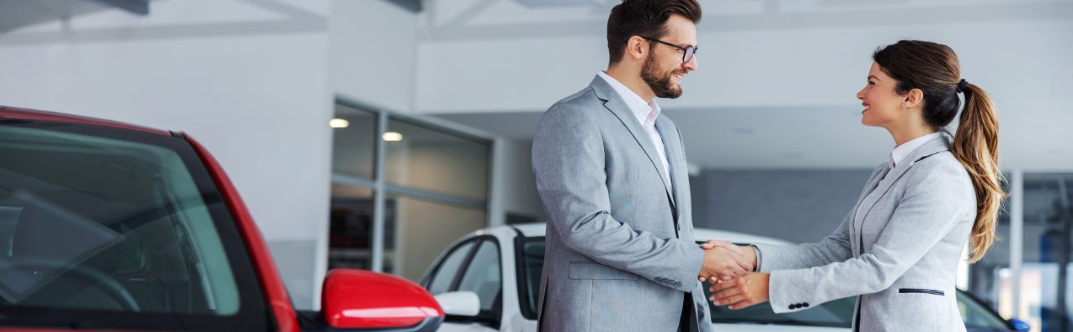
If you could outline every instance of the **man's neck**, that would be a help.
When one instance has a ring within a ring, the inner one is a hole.
[[[651,89],[638,74],[619,67],[611,67],[606,70],[607,74],[621,83],[647,103],[651,104],[655,96],[654,93]]]

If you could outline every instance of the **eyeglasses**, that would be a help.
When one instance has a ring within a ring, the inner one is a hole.
[[[649,41],[657,42],[665,45],[673,47],[683,52],[683,63],[689,62],[692,58],[693,59],[699,47],[689,46],[682,46],[663,41],[655,38],[647,37],[641,37]]]

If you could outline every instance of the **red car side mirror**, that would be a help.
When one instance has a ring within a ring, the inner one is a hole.
[[[337,269],[329,272],[324,282],[322,298],[322,311],[324,321],[333,328],[342,329],[392,329],[392,331],[434,331],[442,324],[445,314],[435,299],[422,287],[410,281],[390,275],[361,270],[345,269]]]

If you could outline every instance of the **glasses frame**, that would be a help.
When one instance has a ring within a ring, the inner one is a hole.
[[[688,62],[694,58],[697,51],[698,51],[699,47],[693,46],[683,46],[667,42],[656,38],[642,36],[640,37],[648,41],[657,42],[669,46],[673,47],[683,52],[682,61],[684,63]]]

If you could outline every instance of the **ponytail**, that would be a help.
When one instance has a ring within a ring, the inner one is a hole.
[[[978,262],[992,245],[996,237],[995,232],[998,212],[1003,198],[1007,196],[1002,186],[1005,180],[998,166],[998,121],[994,105],[985,91],[976,85],[963,82],[958,87],[964,93],[965,107],[962,112],[951,150],[956,159],[963,165],[970,175],[976,195],[977,210],[976,219],[972,228],[970,238],[970,262]]]

